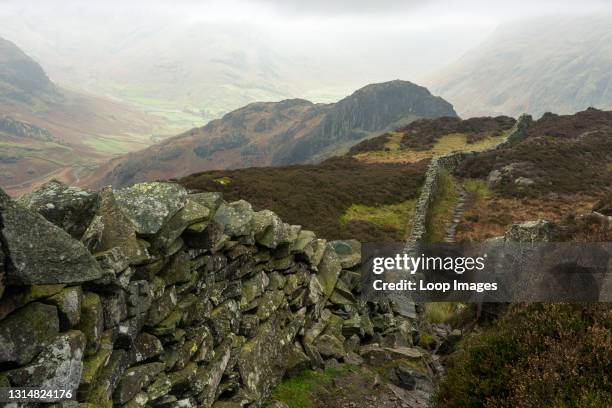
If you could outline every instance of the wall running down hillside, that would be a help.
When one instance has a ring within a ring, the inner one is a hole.
[[[438,192],[438,186],[440,174],[443,169],[452,173],[459,165],[464,160],[468,157],[483,153],[481,152],[458,152],[447,155],[432,158],[425,175],[425,179],[415,210],[406,245],[407,250],[414,249],[417,244],[425,239],[427,218],[430,208],[433,203]],[[528,129],[532,122],[532,117],[529,115],[521,115],[504,141],[492,149],[507,148],[521,141],[526,137]]]
[[[358,363],[372,354],[403,353],[426,363],[426,353],[411,347],[417,321],[396,313],[387,304],[365,304],[358,299],[360,244],[356,241],[325,241],[298,226],[285,224],[270,210],[254,212],[246,201],[226,203],[218,193],[191,193],[172,183],[143,183],[115,191],[108,187],[95,194],[53,181],[16,202],[1,192],[0,203],[2,233],[0,257],[0,387],[29,386],[78,390],[76,398],[92,407],[211,407],[262,406],[281,377],[312,367],[321,367],[327,359]]]

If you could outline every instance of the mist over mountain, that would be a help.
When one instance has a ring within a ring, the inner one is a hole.
[[[13,43],[0,37],[0,184],[11,193],[30,189],[33,182],[40,182],[52,177],[64,177],[65,173],[81,166],[89,166],[93,163],[109,158],[113,153],[130,151],[148,146],[153,142],[150,137],[159,120],[125,104],[59,86],[50,79],[41,65]]]
[[[360,141],[384,131],[394,129],[417,119],[457,115],[451,105],[441,98],[434,96],[425,88],[406,81],[397,80],[385,83],[368,85],[334,104],[317,104],[301,99],[286,100],[275,103],[254,103],[227,114],[222,118],[151,147],[116,159],[99,169],[89,177],[84,177],[81,183],[96,186],[111,184],[117,186],[128,185],[139,181],[184,176],[195,172],[214,169],[229,169],[249,167],[318,162],[335,154],[341,154]]]
[[[416,15],[408,19],[384,15],[364,21],[365,16],[283,14],[284,4],[278,3],[266,8],[265,2],[229,2],[223,6],[215,6],[215,2],[181,2],[173,6],[159,2],[93,2],[85,6],[67,0],[53,4],[24,0],[0,5],[0,35],[17,43],[44,66],[49,76],[58,83],[131,103],[172,123],[172,129],[155,135],[156,140],[183,132],[251,103],[298,98],[324,103],[334,103],[354,90],[369,84],[401,78],[417,81],[440,63],[449,63],[479,41],[494,27],[492,22],[458,25],[436,20],[425,28]]]
[[[28,56],[13,43],[0,37],[0,97],[3,102],[8,103],[17,104],[31,108],[38,105],[41,106],[61,100],[61,95],[58,89],[49,79],[41,66]]]
[[[549,111],[557,113],[574,113],[592,106],[601,109],[612,109],[612,14],[597,16],[585,16],[531,19],[531,20],[504,24],[487,40],[436,76],[426,81],[432,90],[452,102],[462,117],[499,114],[516,115],[527,112],[538,116]]]

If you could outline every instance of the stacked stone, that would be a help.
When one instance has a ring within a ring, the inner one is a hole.
[[[319,367],[336,362],[358,363],[379,351],[411,346],[416,331],[414,320],[397,313],[389,306],[362,303],[359,298],[361,248],[357,241],[330,241],[317,238],[313,232],[283,222],[271,210],[254,211],[246,201],[225,202],[218,193],[191,193],[173,183],[143,183],[116,191],[108,187],[95,194],[53,181],[15,202],[2,192],[0,202],[2,226],[0,282],[0,386],[29,386],[77,390],[78,402],[90,407],[211,407],[261,406],[284,375],[292,375],[307,367]]]
[[[443,169],[454,172],[461,163],[466,159],[477,155],[483,152],[456,152],[442,156],[435,156],[431,160],[425,175],[425,180],[420,193],[412,219],[412,223],[409,236],[407,240],[406,249],[409,252],[414,251],[418,244],[424,240],[426,232],[426,222],[429,210],[434,201],[435,197],[438,192],[438,187],[440,171]],[[528,134],[528,130],[532,123],[532,119],[530,115],[525,114],[520,116],[512,129],[504,141],[490,150],[510,147],[518,143],[526,138]],[[495,170],[493,172],[499,173],[499,171]]]

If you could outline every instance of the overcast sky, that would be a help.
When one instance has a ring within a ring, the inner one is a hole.
[[[509,21],[547,15],[575,15],[612,12],[612,0],[594,0],[571,1],[567,0],[494,1],[488,0],[207,0],[0,0],[0,35],[13,41],[38,60],[54,79],[65,81],[76,77],[80,81],[90,79],[93,84],[98,80],[90,70],[99,76],[109,71],[98,63],[108,58],[108,52],[125,38],[140,40],[146,36],[162,45],[164,39],[155,35],[156,28],[174,32],[190,25],[199,33],[190,52],[216,52],[206,47],[209,36],[233,38],[222,51],[233,54],[254,47],[265,49],[265,58],[274,58],[277,64],[310,64],[305,70],[310,79],[299,73],[298,77],[305,82],[295,95],[322,101],[328,89],[331,100],[364,84],[399,78],[417,82],[425,80],[434,72],[443,68],[486,40],[499,25]],[[153,46],[149,49],[160,53],[168,50],[168,45]],[[74,72],[66,70],[68,64],[81,66]],[[210,54],[211,61],[219,56]],[[136,38],[134,31],[143,35]]]

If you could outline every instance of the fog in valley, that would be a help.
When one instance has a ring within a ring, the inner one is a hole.
[[[548,15],[566,15],[587,14],[608,9],[606,2],[538,2],[432,1],[428,2],[406,1],[307,1],[168,1],[88,2],[62,1],[0,1],[0,36],[13,42],[40,64],[52,80],[65,86],[126,101],[176,121],[179,128],[199,124],[253,101],[272,101],[295,97],[304,98],[316,102],[334,102],[369,83],[400,79],[435,87],[434,79],[438,72],[484,41],[502,24],[512,24],[516,20]]]

